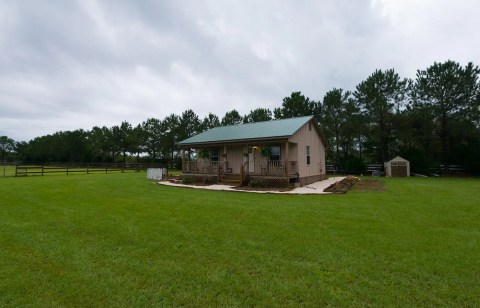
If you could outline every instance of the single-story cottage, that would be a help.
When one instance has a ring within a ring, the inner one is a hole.
[[[282,186],[289,183],[309,184],[325,178],[325,141],[317,122],[313,116],[293,118],[235,125],[215,127],[178,143],[182,150],[182,172],[184,176],[202,176],[210,182],[235,181],[244,184],[255,182],[266,182],[268,186]]]

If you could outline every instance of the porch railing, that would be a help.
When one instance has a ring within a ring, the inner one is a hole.
[[[264,161],[245,162],[241,168],[243,174],[270,176],[291,176],[297,174],[298,170],[298,166],[297,161],[288,161],[268,160]],[[182,171],[189,174],[222,174],[228,171],[223,167],[228,165],[228,163],[223,161],[210,161],[194,160],[194,161],[186,161]]]
[[[297,163],[296,161],[287,161],[271,160],[266,161],[261,161],[249,162],[248,165],[247,170],[249,174],[255,175],[276,176],[280,176],[293,175],[298,172]]]
[[[187,161],[185,165],[182,168],[183,173],[196,174],[215,174],[219,173],[226,162],[214,161],[207,161],[195,160],[193,161]]]

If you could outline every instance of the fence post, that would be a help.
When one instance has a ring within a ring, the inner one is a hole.
[[[44,174],[44,165],[42,165],[41,172],[42,177]]]
[[[15,167],[16,167],[15,170],[15,177],[19,176],[18,175],[18,164],[16,164]]]

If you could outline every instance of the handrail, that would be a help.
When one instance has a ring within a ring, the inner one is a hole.
[[[260,161],[259,166],[255,168],[253,173],[255,174],[271,176],[287,176],[298,173],[297,166],[297,161],[291,161],[285,160],[287,161],[275,160],[268,160],[264,161]]]
[[[241,179],[244,180],[248,174],[252,175],[267,176],[291,176],[298,173],[298,162],[285,160],[286,161],[274,160],[261,160],[253,162],[246,160],[240,167]],[[185,173],[196,174],[202,174],[219,175],[219,180],[222,175],[222,170],[226,172],[226,165],[229,161],[192,160],[194,161],[186,161],[183,170]]]

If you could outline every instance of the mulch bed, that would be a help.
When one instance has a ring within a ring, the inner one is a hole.
[[[384,191],[384,182],[380,181],[372,180],[359,180],[355,185],[354,187],[355,191],[366,192],[377,192]]]
[[[347,177],[340,181],[336,182],[325,189],[324,191],[333,193],[342,194],[346,193],[353,185],[359,181],[358,177],[352,176],[347,176]]]
[[[347,176],[346,178],[329,186],[328,188],[323,191],[328,192],[340,194],[343,194],[353,187],[354,187],[355,191],[366,192],[373,192],[384,191],[384,183],[380,181],[370,180],[361,180],[354,176]]]

